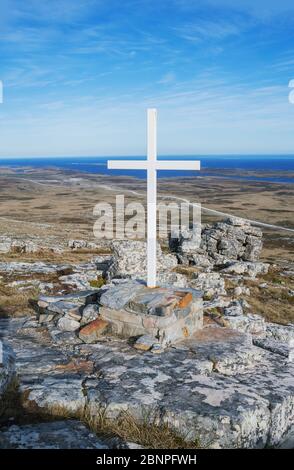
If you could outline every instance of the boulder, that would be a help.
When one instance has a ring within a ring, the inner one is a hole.
[[[80,324],[78,320],[73,318],[69,315],[67,314],[58,320],[57,325],[58,329],[62,330],[63,331],[70,332],[78,330],[80,328]]]
[[[107,272],[108,278],[118,277],[127,278],[133,278],[146,279],[147,271],[147,255],[146,257],[147,249],[146,242],[125,240],[121,241],[116,240],[112,242],[113,254],[112,263]],[[157,250],[157,268],[159,273],[169,271],[178,265],[177,258],[174,254],[164,254],[161,249],[160,245],[158,243]]]
[[[253,262],[258,260],[262,249],[262,233],[260,229],[251,226],[250,223],[243,219],[234,217],[230,217],[224,221],[209,225],[204,226],[200,235],[198,227],[194,227],[190,230],[185,230],[182,232],[173,232],[169,243],[171,251],[176,252],[178,255],[181,263],[188,264],[194,264],[199,266],[208,267],[212,264],[222,264],[229,260],[236,260],[249,261]]]
[[[268,263],[256,262],[248,262],[236,261],[234,262],[228,263],[225,267],[221,269],[221,273],[228,274],[247,275],[254,278],[258,275],[263,274],[267,274],[270,266]]]
[[[87,249],[94,250],[98,248],[98,246],[96,243],[90,242],[86,240],[69,240],[68,245],[69,248],[73,250],[83,249]]]
[[[203,291],[204,297],[208,297],[210,298],[216,295],[226,295],[225,284],[224,280],[219,273],[214,272],[202,273],[195,273],[190,283],[192,287]]]
[[[0,341],[0,398],[5,393],[11,382],[14,376],[15,372],[15,360],[13,352],[11,348],[5,344]]]
[[[243,309],[239,301],[234,301],[230,303],[230,305],[224,308],[224,315],[232,317],[231,316],[235,317],[236,316],[243,315]]]
[[[99,338],[102,334],[107,332],[109,326],[108,322],[102,319],[98,318],[87,325],[81,329],[79,333],[79,337],[83,342],[88,343],[95,343]]]
[[[109,449],[107,443],[99,438],[93,433],[89,431],[85,425],[76,420],[62,420],[64,421],[49,422],[25,425],[13,425],[2,429],[0,439],[0,448],[3,449]]]
[[[294,341],[294,325],[290,324],[291,325],[283,325],[272,323],[267,323],[266,326],[266,336],[271,339],[285,343],[289,343],[290,341]]]
[[[224,322],[226,327],[242,332],[247,333],[254,335],[258,335],[263,336],[266,330],[266,326],[264,318],[258,315],[254,314],[247,314],[247,315],[225,316],[225,320]]]
[[[146,335],[143,335],[139,337],[135,343],[134,346],[135,349],[143,351],[147,351],[151,349],[156,341],[154,337]]]
[[[99,308],[97,304],[89,304],[85,306],[82,312],[82,316],[80,324],[82,325],[80,326],[84,326],[90,323],[98,318],[99,312]]]
[[[0,237],[0,253],[9,253],[11,251],[12,241],[10,238],[4,237]]]

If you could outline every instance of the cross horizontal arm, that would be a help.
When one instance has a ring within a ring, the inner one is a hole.
[[[160,160],[152,161],[144,160],[140,161],[136,160],[109,160],[108,163],[108,169],[117,169],[140,170],[145,170],[152,168],[158,170],[188,170],[193,171],[200,170],[200,161],[164,161]]]
[[[160,160],[162,161],[156,161],[156,162],[155,166],[157,170],[189,170],[191,171],[200,170],[200,161],[164,161]]]

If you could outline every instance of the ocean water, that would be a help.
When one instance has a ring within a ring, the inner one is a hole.
[[[215,176],[233,179],[276,182],[281,183],[294,183],[294,179],[290,172],[294,172],[294,155],[273,155],[227,156],[223,155],[207,156],[182,156],[163,156],[158,158],[164,160],[168,159],[175,160],[200,160],[202,169],[201,174],[199,172],[173,171],[162,171],[158,172],[159,178],[166,177],[185,176]],[[47,168],[52,167],[83,172],[118,175],[128,175],[142,178],[146,177],[146,171],[130,170],[107,170],[107,159],[118,160],[122,158],[127,160],[138,159],[143,160],[146,158],[141,156],[135,157],[125,157],[83,157],[17,158],[0,158],[0,166],[16,168],[21,167]],[[258,176],[250,175],[251,171],[265,171],[278,172],[282,171],[283,175]],[[246,176],[232,175],[226,174],[225,170],[232,170],[249,172]]]

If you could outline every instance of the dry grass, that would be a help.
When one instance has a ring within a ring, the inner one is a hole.
[[[41,413],[39,409],[32,407],[26,407],[24,404],[24,398],[19,391],[19,381],[15,377],[0,400],[0,431],[1,427],[13,424],[20,425],[33,424],[43,422],[55,421],[64,419],[64,417],[71,418],[64,410],[56,410],[56,413],[50,410],[42,410]],[[78,416],[73,416],[74,418]]]
[[[158,424],[156,420],[146,413],[145,418],[140,422],[127,412],[122,412],[120,416],[114,420],[107,419],[106,414],[106,410],[103,410],[93,417],[88,414],[85,415],[84,420],[91,430],[98,434],[102,434],[111,437],[119,437],[125,441],[134,442],[141,445],[145,448],[156,449],[196,449],[200,448],[200,442],[197,438],[194,441],[188,440],[178,434],[166,423]]]
[[[90,281],[89,283],[91,287],[99,289],[100,288],[104,285],[105,285],[106,281],[102,276],[98,276],[97,279]]]
[[[63,407],[58,406],[50,407],[50,409],[40,409],[31,402],[27,404],[26,397],[19,394],[19,385],[17,380],[15,379],[0,401],[0,426],[11,425],[11,418],[13,418],[13,424],[23,425],[48,421],[52,421],[68,419],[79,419],[96,434],[101,437],[109,439],[116,438],[120,438],[125,441],[134,442],[146,448],[155,449],[196,449],[200,448],[200,441],[197,439],[193,441],[187,440],[183,437],[177,434],[167,423],[159,424],[146,413],[145,417],[142,421],[138,421],[127,412],[122,413],[117,419],[113,420],[106,419],[106,409],[93,416],[83,410],[75,413],[71,414]]]
[[[106,247],[102,247],[94,250],[67,250],[60,254],[49,251],[43,251],[36,253],[18,253],[12,252],[7,254],[1,255],[1,262],[10,262],[14,261],[23,262],[47,262],[59,264],[70,263],[76,263],[90,261],[94,256],[111,254],[111,250]]]
[[[66,294],[70,287],[60,285],[59,276],[72,274],[73,270],[69,267],[57,272],[49,273],[39,273],[25,274],[27,273],[2,274],[2,278],[0,281],[0,317],[13,316],[21,316],[25,314],[32,314],[31,302],[37,299],[40,293],[39,289],[32,282],[36,280],[41,282],[54,284],[51,294],[53,295],[61,289]],[[102,254],[108,254],[111,252],[106,248],[101,248],[101,250],[93,250],[89,251],[85,250],[68,251],[62,254],[62,255],[50,252],[35,253],[29,254],[11,253],[1,256],[1,261],[6,262],[18,261],[19,262],[48,262],[52,264],[56,264],[77,263],[90,261],[95,255]],[[7,285],[14,281],[25,281],[27,290],[22,290],[16,287],[10,287]],[[101,287],[106,282],[100,277],[93,281],[94,285],[91,287]]]
[[[39,289],[33,286],[29,290],[21,291],[15,288],[9,287],[0,282],[0,317],[17,316],[22,316],[26,314],[33,314],[34,312],[31,305],[31,302],[37,299],[39,295]]]
[[[186,276],[190,279],[193,277],[194,273],[195,273],[199,272],[199,268],[198,268],[195,266],[189,266],[179,265],[173,269],[173,271],[179,274],[182,274]]]
[[[294,290],[294,282],[292,278],[281,276],[277,269],[271,269],[268,274],[264,275],[257,280],[249,280],[244,283],[250,288],[250,296],[245,297],[253,312],[261,315],[268,321],[286,325],[290,323],[294,323],[294,297],[289,294],[289,290]],[[268,284],[266,288],[260,288],[259,285],[264,282]]]

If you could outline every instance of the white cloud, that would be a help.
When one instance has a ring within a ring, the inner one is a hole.
[[[162,76],[162,78],[157,82],[160,84],[169,84],[175,81],[176,77],[174,73],[173,72],[169,72]]]

